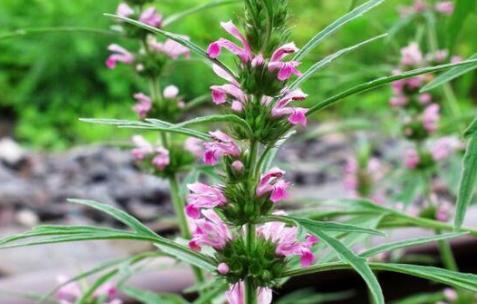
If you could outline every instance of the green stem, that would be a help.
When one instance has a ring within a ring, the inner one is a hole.
[[[245,304],[256,304],[257,302],[256,286],[254,286],[253,281],[248,276],[245,280]],[[255,242],[256,234],[255,225],[253,224],[247,224],[246,229],[246,239],[248,251],[250,256],[253,256],[255,251]]]
[[[451,247],[449,241],[445,240],[441,240],[437,242],[441,259],[444,266],[446,269],[458,272],[458,267]],[[437,230],[436,229],[436,234],[441,234],[441,231]]]

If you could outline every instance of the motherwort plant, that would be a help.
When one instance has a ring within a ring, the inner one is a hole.
[[[272,288],[278,288],[290,277],[340,269],[353,269],[365,280],[370,292],[370,301],[379,304],[386,302],[374,270],[393,271],[428,279],[467,290],[477,292],[477,276],[433,267],[415,265],[371,263],[367,259],[380,253],[422,243],[455,237],[468,233],[477,235],[477,231],[466,228],[459,232],[380,245],[358,253],[351,249],[353,244],[370,235],[384,235],[378,228],[388,229],[399,226],[417,226],[445,231],[452,230],[453,226],[437,221],[420,219],[362,200],[347,200],[318,202],[314,211],[298,216],[299,212],[289,215],[280,210],[280,203],[289,197],[288,191],[292,185],[287,181],[285,171],[272,165],[277,149],[294,133],[293,128],[306,128],[310,115],[348,97],[395,81],[454,67],[454,63],[425,68],[419,68],[358,85],[307,108],[299,104],[308,97],[299,86],[337,58],[383,36],[377,37],[339,51],[320,60],[307,69],[302,68],[301,61],[321,42],[350,21],[362,15],[383,2],[383,0],[370,0],[342,17],[317,34],[300,49],[288,38],[288,0],[244,0],[244,17],[240,24],[225,20],[221,25],[227,35],[213,42],[205,49],[180,35],[169,32],[131,17],[138,16],[138,11],[128,17],[120,14],[112,16],[123,24],[166,37],[186,47],[212,64],[212,69],[224,81],[211,87],[212,101],[224,110],[224,114],[199,117],[177,124],[163,119],[148,119],[143,121],[93,120],[89,121],[145,130],[159,131],[163,134],[180,134],[190,136],[202,141],[202,147],[195,146],[194,151],[201,154],[204,163],[212,167],[215,178],[189,184],[185,208],[192,234],[175,241],[160,236],[123,211],[92,201],[70,200],[104,211],[128,226],[132,230],[124,230],[84,226],[79,227],[43,226],[29,232],[2,240],[0,247],[6,247],[96,239],[127,239],[154,243],[160,251],[132,257],[121,263],[112,263],[90,272],[100,272],[102,283],[119,274],[125,265],[132,266],[141,260],[154,258],[161,254],[166,254],[208,272],[211,283],[199,284],[200,296],[194,303],[208,303],[224,295],[229,304],[272,303]],[[199,125],[225,122],[224,127],[206,133],[192,127]],[[230,68],[221,60],[226,51],[234,54],[235,66]],[[322,205],[331,205],[339,209],[334,212],[322,212]],[[158,167],[165,166],[163,154],[157,161],[151,160]],[[166,303],[188,303],[175,298]],[[466,61],[456,65],[464,65],[474,61]],[[146,72],[150,68],[143,64]]]

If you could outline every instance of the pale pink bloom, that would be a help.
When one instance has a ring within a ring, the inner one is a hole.
[[[406,82],[403,78],[403,80],[399,80],[392,83],[393,94],[394,93],[396,95],[402,95],[403,93],[404,87],[406,86]]]
[[[221,274],[223,275],[227,274],[230,270],[229,266],[225,263],[220,263],[217,268],[217,271]]]
[[[430,133],[432,133],[436,131],[438,127],[438,123],[440,118],[440,113],[439,115],[440,108],[438,104],[430,104],[424,111],[422,119],[423,125],[426,130]]]
[[[192,239],[189,242],[189,246],[192,250],[199,251],[201,250],[202,246],[209,246],[217,250],[223,249],[227,243],[233,238],[227,226],[217,214],[211,209],[201,211],[205,218],[195,219],[194,222],[196,227],[193,233]]]
[[[239,161],[241,160],[238,160],[234,161],[231,165],[234,170],[240,172],[244,170],[244,166],[243,162]]]
[[[215,85],[210,87],[212,94],[212,101],[216,104],[218,105],[226,103],[227,101],[228,96],[231,96],[234,100],[239,102],[243,104],[246,100],[246,96],[244,92],[239,87],[234,84],[229,83],[231,84],[220,85],[222,86]]]
[[[401,49],[401,64],[405,66],[418,66],[422,64],[424,59],[421,51],[418,44],[414,42],[410,44],[406,47]]]
[[[172,85],[170,85],[166,87],[163,92],[163,95],[165,99],[175,99],[177,98],[179,94],[179,90],[176,86]]]
[[[108,50],[112,52],[112,53],[108,58],[106,61],[106,66],[110,69],[114,69],[119,61],[120,62],[127,64],[131,64],[134,62],[135,58],[132,54],[122,47],[116,44],[113,44],[109,45]]]
[[[458,294],[454,289],[450,288],[446,288],[443,293],[447,300],[452,301],[456,301],[458,298]]]
[[[284,81],[289,79],[292,75],[301,76],[301,72],[297,68],[301,63],[297,61],[292,61],[284,62],[283,58],[288,55],[294,53],[299,50],[294,43],[289,43],[284,45],[279,48],[273,53],[269,63],[268,67],[271,72],[278,70],[277,76],[280,81]]]
[[[169,152],[167,149],[161,147],[157,147],[155,150],[156,155],[154,157],[152,161],[152,163],[157,169],[161,171],[165,169],[170,163],[170,159]]]
[[[241,42],[242,46],[241,47],[234,43],[229,40],[222,38],[210,44],[207,51],[210,58],[215,58],[219,57],[223,47],[239,57],[244,64],[252,60],[253,55],[249,44],[246,38],[242,35],[237,27],[230,21],[228,22],[222,22],[221,25],[228,33]]]
[[[234,77],[228,72],[219,66],[215,64],[214,63],[212,67],[214,72],[214,73],[221,78],[239,87],[240,87],[240,85]]]
[[[436,213],[436,218],[437,220],[442,222],[446,222],[450,219],[452,207],[449,204],[445,203],[444,203],[439,206],[438,207]]]
[[[420,162],[420,157],[417,151],[413,148],[410,148],[406,150],[404,157],[404,163],[407,169],[416,169],[418,165]]]
[[[422,93],[424,94],[420,94],[418,98],[420,104],[425,105],[429,104],[432,100],[432,95],[428,93]]]
[[[184,148],[188,151],[192,153],[193,155],[197,157],[200,157],[204,154],[203,141],[199,139],[192,137],[188,137],[184,144]]]
[[[456,56],[452,56],[451,59],[451,63],[455,64],[458,63],[459,63],[463,61],[462,57],[455,55]]]
[[[104,304],[122,303],[120,300],[113,300],[118,297],[118,290],[116,284],[115,284],[111,282],[108,282],[98,288],[94,294],[94,297],[99,298],[106,298],[104,299],[109,300],[114,301],[112,302],[108,302]],[[114,302],[115,301],[119,301],[121,302]]]
[[[133,107],[133,111],[136,112],[141,119],[144,119],[151,110],[152,108],[152,99],[148,96],[142,93],[136,93],[134,96],[137,102],[136,103]]]
[[[417,89],[421,87],[423,83],[423,78],[421,77],[415,77],[407,79],[406,84],[409,88],[413,89]]]
[[[452,14],[454,11],[454,5],[452,1],[442,1],[438,3],[435,6],[436,11],[446,15],[452,15]]]
[[[213,165],[217,164],[219,158],[223,156],[229,156],[238,157],[241,153],[240,149],[233,139],[226,134],[218,130],[213,132],[209,132],[209,133],[215,141],[203,143],[205,150],[203,159],[206,164]]]
[[[315,262],[315,256],[311,248],[318,242],[318,238],[311,234],[307,234],[304,242],[298,241],[298,228],[294,226],[292,227],[287,227],[285,223],[279,222],[269,222],[257,228],[257,234],[267,240],[271,241],[276,245],[276,249],[275,253],[278,255],[287,257],[294,256],[299,256],[301,264],[304,267],[309,266]]]
[[[162,23],[162,16],[159,14],[155,8],[152,7],[147,9],[142,12],[139,18],[139,21],[146,24],[157,28],[161,27]]]
[[[121,16],[122,17],[129,17],[134,14],[134,11],[128,4],[124,3],[120,3],[117,9],[117,15]]]
[[[231,107],[232,111],[237,112],[242,112],[244,107],[244,104],[242,102],[235,100],[234,102],[233,100]]]
[[[152,154],[154,153],[154,149],[151,143],[150,143],[143,137],[139,135],[134,135],[136,136],[133,136],[132,140],[136,147],[132,151],[132,155],[134,159],[140,161],[140,160],[144,160],[147,156]]]
[[[82,291],[80,285],[76,282],[72,282],[70,283],[65,285],[60,288],[56,293],[56,297],[60,302],[62,304],[67,304],[71,303],[72,304],[76,302],[76,300],[80,298],[82,294]],[[68,279],[70,278],[63,276],[59,276],[57,280],[59,284],[63,284],[70,280]]]
[[[285,173],[286,172],[278,168],[274,168],[262,175],[256,190],[256,195],[260,198],[266,194],[270,194],[270,200],[274,203],[276,203],[287,198],[288,194],[287,190],[290,185],[290,183],[283,180]]]
[[[391,98],[389,102],[392,107],[397,108],[405,106],[408,102],[408,98],[406,96],[400,95],[399,96],[395,96]]]
[[[245,285],[243,281],[238,282],[238,283],[231,285],[229,289],[225,294],[228,304],[245,304]],[[263,287],[258,289],[257,296],[257,304],[268,304],[272,303],[272,289]]]
[[[309,110],[305,108],[291,107],[290,108],[289,104],[294,101],[301,101],[305,99],[308,95],[304,93],[299,88],[290,92],[286,93],[284,97],[277,101],[272,109],[271,113],[273,117],[277,117],[288,116],[288,121],[294,125],[298,125],[307,126],[307,119],[306,114]],[[262,104],[263,103],[271,100],[270,99],[266,100],[262,100]]]
[[[358,165],[354,157],[347,160],[347,161],[343,171],[344,171],[344,187],[348,190],[354,193],[357,191],[358,185],[358,180],[357,176],[358,170]]]
[[[447,158],[458,149],[461,147],[461,143],[457,138],[451,137],[445,137],[437,140],[431,147],[431,154],[434,160],[437,161],[441,161]]]
[[[430,61],[434,61],[440,63],[444,62],[447,58],[449,54],[450,53],[446,50],[439,50],[432,54],[429,54],[428,56],[428,60]]]
[[[415,0],[414,5],[413,7],[415,12],[420,13],[424,12],[427,8],[427,4],[426,4],[425,0]]]
[[[190,50],[186,47],[179,43],[171,39],[166,39],[164,43],[157,41],[153,36],[148,39],[148,44],[150,48],[159,53],[162,53],[174,60],[178,59],[180,56],[184,56],[186,58],[190,58]],[[184,39],[188,39],[188,37],[183,36]]]
[[[220,188],[211,186],[201,183],[196,183],[192,184],[188,184],[188,188],[191,193],[187,196],[187,200],[188,204],[186,207],[186,214],[190,217],[195,219],[200,218],[201,213],[201,209],[211,209],[226,204],[227,200]]]

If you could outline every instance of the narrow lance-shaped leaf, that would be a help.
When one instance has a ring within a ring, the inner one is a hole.
[[[12,32],[0,33],[0,40],[23,37],[29,35],[40,34],[69,33],[88,33],[104,35],[119,36],[120,33],[107,30],[101,29],[82,27],[45,27],[43,28],[35,28],[19,29]]]
[[[189,303],[186,301],[178,295],[172,294],[163,294],[165,293],[157,294],[152,292],[131,287],[124,287],[120,289],[130,297],[137,300],[141,303],[148,304],[184,304]]]
[[[447,32],[448,36],[448,48],[453,51],[455,43],[464,24],[469,15],[474,12],[477,6],[477,1],[473,0],[456,0],[454,12],[449,23],[449,27]]]
[[[419,92],[427,92],[431,90],[441,86],[473,70],[477,69],[477,63],[473,63],[471,64],[457,67],[453,68],[437,77],[432,81],[423,87]],[[475,54],[468,59],[470,60],[477,59],[477,54]]]
[[[231,76],[236,79],[236,75],[223,63],[220,60],[209,57],[206,51],[196,44],[180,35],[162,30],[138,21],[136,20],[112,14],[104,14],[107,16],[116,18],[125,22],[131,24],[149,31],[156,34],[159,34],[173,40],[186,47],[200,56],[214,64],[219,66]]]
[[[443,240],[460,237],[465,235],[468,233],[447,233],[449,234],[444,234],[426,237],[417,238],[389,243],[380,245],[369,249],[359,255],[363,257],[368,257],[373,256],[380,253],[394,250],[428,243],[436,241]]]
[[[309,224],[305,223],[300,223],[302,227],[319,237],[321,241],[325,243],[329,246],[345,261],[356,271],[358,272],[365,281],[371,293],[373,300],[375,304],[385,304],[384,298],[379,282],[364,258],[358,256],[353,252],[345,246],[338,240],[330,236],[321,229]]]
[[[369,82],[358,85],[347,90],[343,92],[331,97],[320,103],[314,106],[308,111],[307,115],[310,115],[315,112],[323,109],[334,104],[339,101],[349,96],[365,92],[382,86],[393,82],[398,80],[410,78],[420,75],[439,71],[448,69],[456,66],[460,66],[465,65],[471,63],[477,63],[477,60],[468,60],[458,63],[453,63],[435,66],[431,67],[421,68],[409,71],[401,74],[379,78]]]
[[[340,50],[333,54],[328,56],[316,63],[312,66],[299,78],[294,81],[290,86],[290,90],[296,89],[298,87],[307,80],[320,70],[340,57],[367,44],[383,38],[387,36],[387,34],[383,34],[372,38],[347,48]]]
[[[385,1],[383,0],[371,0],[356,8],[347,14],[341,17],[328,26],[323,30],[316,35],[302,48],[297,53],[294,57],[294,60],[300,60],[310,52],[323,40],[351,21],[361,16],[375,7]]]
[[[477,119],[475,119],[466,131],[465,134],[468,138],[467,146],[463,161],[463,169],[460,180],[457,198],[455,222],[454,223],[456,228],[460,228],[464,222],[466,211],[472,200],[473,195],[477,182]]]
[[[171,15],[164,19],[163,24],[163,26],[167,26],[172,24],[183,18],[198,12],[212,8],[224,5],[240,3],[242,1],[240,0],[215,0],[207,3],[201,4],[186,10]]]

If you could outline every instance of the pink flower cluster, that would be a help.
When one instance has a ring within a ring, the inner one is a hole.
[[[453,14],[454,9],[454,5],[452,1],[441,1],[437,3],[433,6],[429,5],[425,0],[415,0],[412,6],[405,7],[401,7],[400,10],[401,17],[406,17],[415,14],[421,14],[428,10],[433,10],[437,12],[448,16]]]
[[[58,290],[56,294],[56,298],[60,304],[72,304],[76,303],[78,299],[80,299],[83,293],[80,285],[76,282],[72,282],[63,286]],[[118,292],[115,284],[111,283],[106,283],[98,288],[92,297],[98,300],[102,300],[104,304],[120,304],[124,303],[118,298]],[[59,276],[58,280],[61,285],[69,281],[69,278],[63,276]]]
[[[163,18],[157,11],[154,7],[150,7],[141,12],[139,16],[139,21],[153,27],[159,28],[162,26]],[[135,13],[133,8],[131,8],[128,4],[124,3],[120,3],[117,9],[117,15],[127,18],[133,17]]]
[[[229,304],[245,304],[245,283],[242,281],[238,282],[238,283],[231,285],[229,289],[225,295],[227,300]],[[268,288],[259,288],[257,291],[257,304],[268,304],[272,303],[272,289]]]
[[[353,197],[358,197],[361,195],[359,193],[360,179],[367,178],[370,180],[365,182],[377,183],[383,176],[385,171],[379,159],[373,157],[369,159],[366,168],[360,168],[357,159],[354,157],[348,158],[343,170],[344,176],[343,183],[345,188],[350,192]],[[383,201],[382,197],[381,195],[373,194],[370,198],[374,201],[378,203]]]
[[[294,53],[298,50],[294,43],[289,43],[282,46],[276,50],[268,61],[264,58],[262,54],[254,55],[247,40],[232,22],[220,23],[226,31],[242,43],[242,47],[226,39],[222,38],[210,44],[208,50],[208,55],[212,58],[216,58],[220,55],[223,47],[239,57],[243,64],[249,64],[253,69],[266,64],[269,72],[276,73],[278,81],[286,81],[293,75],[300,76],[302,75],[297,69],[300,63],[296,61],[283,61],[286,56]],[[294,101],[302,101],[308,96],[300,90],[289,91],[284,89],[279,100],[275,102],[273,98],[269,96],[262,97],[261,104],[272,107],[271,112],[272,117],[276,118],[287,116],[290,123],[294,125],[299,125],[306,126],[307,122],[306,115],[308,109],[296,107],[291,107],[290,103]],[[229,82],[227,84],[211,86],[212,101],[218,105],[230,103],[232,111],[237,112],[242,112],[249,99],[247,95],[242,89],[238,81],[220,67],[214,66],[215,74]]]
[[[170,163],[169,151],[162,147],[155,147],[149,142],[141,136],[136,135],[133,137],[133,141],[136,147],[132,150],[132,154],[133,158],[137,161],[144,161],[148,158],[152,158],[151,164],[159,171],[163,171]]]
[[[429,151],[433,161],[438,162],[442,161],[448,158],[456,151],[463,148],[462,144],[457,138],[451,137],[442,137],[430,143]],[[416,169],[421,162],[421,156],[419,152],[414,148],[408,148],[404,156],[404,163],[406,168],[411,169]]]

